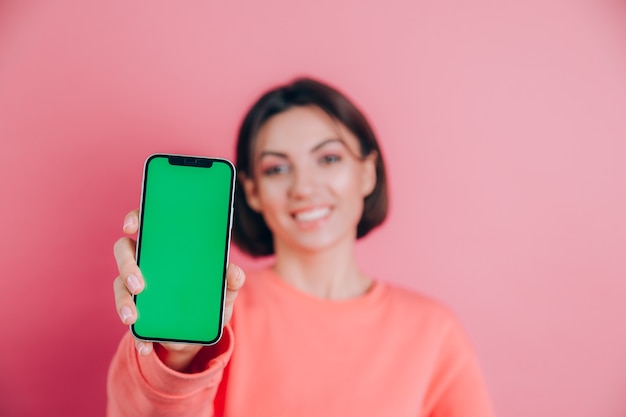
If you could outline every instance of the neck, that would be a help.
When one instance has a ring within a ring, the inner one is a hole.
[[[319,251],[305,251],[293,249],[287,245],[277,244],[275,263],[272,269],[286,282],[299,290],[319,298],[336,300],[353,298],[361,296],[367,292],[372,284],[372,279],[368,277],[358,269],[354,252],[354,241],[341,243]]]

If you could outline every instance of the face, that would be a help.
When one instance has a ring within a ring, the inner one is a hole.
[[[315,106],[291,108],[270,118],[260,129],[253,154],[253,177],[242,179],[248,202],[253,209],[261,213],[273,234],[276,253],[292,250],[314,252],[329,249],[341,244],[353,244],[356,239],[356,229],[362,214],[364,198],[372,192],[376,183],[375,165],[376,153],[362,158],[358,140],[346,127]]]

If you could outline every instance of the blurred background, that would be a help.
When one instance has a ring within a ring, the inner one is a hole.
[[[626,218],[626,8],[623,2],[603,0],[415,1],[322,0],[302,2],[288,0],[122,1],[4,1],[0,1],[0,416],[104,416],[106,370],[121,336],[126,330],[115,313],[111,283],[117,274],[111,246],[122,234],[123,216],[139,204],[143,160],[154,151],[233,157],[235,134],[245,110],[266,89],[300,75],[315,76],[341,89],[364,109],[380,138],[391,181],[392,204],[390,217],[383,227],[359,244],[359,257],[365,269],[379,278],[438,298],[456,312],[474,344],[499,416],[626,416]],[[260,265],[235,250],[231,259],[249,269]]]

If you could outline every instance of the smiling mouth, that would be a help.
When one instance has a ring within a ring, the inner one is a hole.
[[[322,219],[326,217],[330,214],[330,207],[320,207],[322,208],[317,208],[310,210],[303,211],[293,214],[296,221],[304,223],[313,222]]]

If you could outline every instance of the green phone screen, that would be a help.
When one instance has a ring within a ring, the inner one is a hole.
[[[234,166],[228,161],[223,159],[191,157],[175,155],[152,155],[146,162],[145,167],[137,251],[137,261],[145,280],[145,289],[135,297],[138,314],[138,319],[131,329],[136,337],[147,340],[211,344],[217,342],[221,336],[225,286],[225,276],[228,258],[234,179]]]

